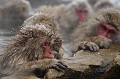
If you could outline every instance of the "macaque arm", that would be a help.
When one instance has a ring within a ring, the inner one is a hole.
[[[54,59],[40,59],[42,60],[34,61],[29,62],[29,61],[25,63],[21,64],[19,69],[23,70],[34,69],[39,68],[43,68],[43,69],[51,67],[53,65],[58,63],[58,60]]]
[[[99,47],[100,48],[109,48],[111,44],[112,40],[101,35],[99,35],[97,36],[92,38],[92,42],[96,43]]]

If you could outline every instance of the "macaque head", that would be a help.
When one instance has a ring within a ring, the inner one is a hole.
[[[94,10],[97,11],[100,9],[108,7],[111,8],[109,7],[114,7],[112,2],[109,1],[111,0],[99,0],[94,6]]]
[[[27,31],[26,35],[30,35],[30,37],[32,37],[31,41],[29,42],[33,44],[35,49],[36,49],[36,52],[34,52],[40,55],[40,58],[53,58],[54,56],[51,49],[51,44],[52,38],[53,40],[56,36],[57,35],[56,32],[58,24],[55,20],[55,19],[54,17],[47,14],[41,13],[42,12],[38,12],[32,16],[25,21],[23,25],[24,27],[23,32]],[[30,33],[27,32],[30,31]],[[32,43],[33,42],[35,43]],[[33,46],[32,47],[33,49]]]
[[[54,56],[52,52],[55,51],[59,53],[60,49],[62,46],[62,41],[59,37],[53,40],[53,44],[51,40],[51,42],[49,41],[44,42],[42,45],[44,58],[54,58]]]
[[[118,31],[117,28],[114,27],[114,26],[107,23],[104,23],[100,24],[97,31],[97,35],[101,35],[106,37],[110,39],[112,39],[116,36]]]
[[[79,18],[80,23],[81,22],[84,22],[89,13],[90,6],[86,0],[85,1],[79,0],[81,1],[76,1],[75,4],[74,3],[76,13]]]
[[[78,9],[80,10],[76,10],[76,14],[78,15],[80,22],[84,22],[88,14],[88,10],[84,9]]]

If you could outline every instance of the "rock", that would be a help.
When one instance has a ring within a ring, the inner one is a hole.
[[[111,62],[115,59],[120,65],[120,54],[119,56],[120,50],[120,46],[111,46],[111,48],[109,49],[101,49],[97,52],[85,51],[82,50],[77,52],[74,56],[74,57],[67,58],[63,59],[60,60],[67,65],[69,66],[67,67],[71,70],[69,71],[70,73],[67,72],[61,73],[54,70],[50,70],[50,71],[47,76],[48,76],[49,79],[56,79],[57,76],[58,78],[61,74],[62,76],[67,74],[67,76],[68,78],[61,78],[63,79],[67,79],[71,78],[69,79],[75,79],[68,76],[71,76],[69,75],[79,74],[88,73],[86,74],[91,74],[91,72],[89,72],[90,67],[89,67],[90,65],[101,66],[102,64],[104,70],[104,64],[107,65],[105,64]],[[117,58],[116,56],[117,54]],[[58,79],[60,79],[59,77]]]

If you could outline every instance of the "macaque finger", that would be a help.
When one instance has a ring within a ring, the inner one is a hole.
[[[63,64],[62,62],[58,62],[58,63],[52,66],[51,68],[52,68],[58,71],[62,71],[62,72],[67,69],[67,65]]]
[[[58,63],[57,66],[64,70],[68,69],[67,68],[67,65],[66,65],[62,63]]]
[[[63,73],[64,70],[60,68],[57,64],[54,65],[50,68],[57,70],[58,71],[62,71]]]
[[[99,49],[98,45],[97,45],[94,43],[90,42],[88,43],[84,46],[87,46],[85,47],[92,51],[98,51]]]
[[[68,66],[61,62],[57,62],[59,63],[66,67],[67,69]]]
[[[95,45],[96,49],[97,52],[99,50],[99,46],[97,45]]]
[[[88,46],[91,51],[94,51],[93,47],[91,46],[93,45],[90,45]]]

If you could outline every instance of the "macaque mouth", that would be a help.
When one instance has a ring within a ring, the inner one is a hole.
[[[76,13],[79,18],[80,23],[81,22],[84,22],[88,14],[88,10],[84,9],[79,9],[81,10],[76,10]]]
[[[117,27],[111,24],[105,23],[101,23],[103,24],[99,24],[101,25],[99,26],[97,31],[97,35],[101,35],[106,37],[110,39],[112,39],[116,36],[118,31],[117,28],[114,27]]]
[[[44,58],[53,58],[53,56],[50,46],[50,42],[45,42],[42,46],[43,50]]]

